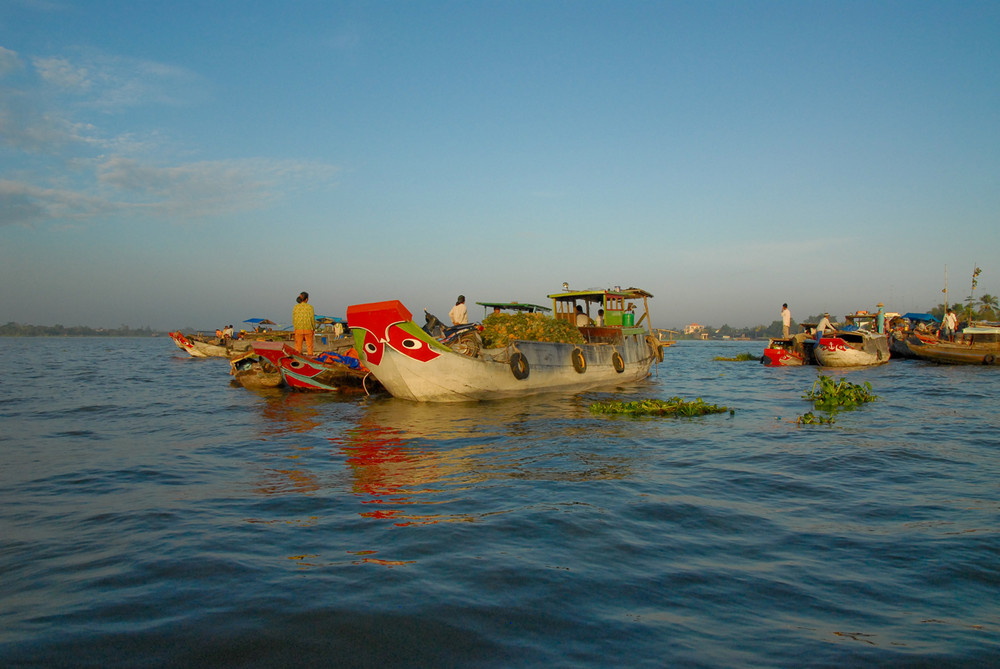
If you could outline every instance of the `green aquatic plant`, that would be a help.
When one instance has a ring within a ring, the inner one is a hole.
[[[834,419],[833,415],[826,417],[816,415],[811,412],[807,412],[807,413],[797,418],[796,423],[799,424],[834,424]]]
[[[845,410],[853,409],[862,404],[876,400],[878,396],[872,393],[871,385],[867,381],[862,385],[855,384],[843,379],[838,382],[834,381],[831,377],[820,375],[814,383],[812,389],[802,397],[814,403],[815,408],[828,411]]]
[[[718,356],[714,357],[714,361],[760,361],[760,356],[755,356],[748,352],[744,352],[746,353],[741,353],[734,357],[730,357]]]
[[[647,399],[629,402],[623,401],[599,402],[591,404],[590,411],[597,414],[613,414],[635,416],[698,416],[708,414],[729,412],[732,416],[735,411],[724,406],[707,404],[700,398],[689,402],[676,396],[666,400],[654,399]]]

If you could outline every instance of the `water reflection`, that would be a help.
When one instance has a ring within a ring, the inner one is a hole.
[[[619,451],[608,452],[603,435],[597,439],[602,445],[595,450],[595,431],[620,430],[601,421],[590,421],[587,406],[576,398],[556,396],[542,401],[537,398],[497,402],[447,405],[414,403],[390,398],[371,402],[342,436],[331,438],[352,471],[352,489],[367,507],[362,517],[392,520],[398,526],[447,522],[473,522],[487,515],[510,512],[511,508],[482,505],[483,492],[498,481],[584,481],[618,479],[628,476],[634,456]]]
[[[401,526],[470,522],[512,511],[513,496],[490,490],[500,486],[513,487],[532,482],[556,483],[616,480],[631,477],[635,464],[633,425],[596,418],[589,413],[590,396],[559,395],[468,404],[426,404],[379,396],[358,400],[298,393],[284,393],[259,397],[260,437],[269,444],[268,457],[281,459],[281,465],[260,469],[252,488],[259,495],[335,496],[345,492],[355,495],[361,507],[356,515]]]
[[[301,393],[272,393],[261,395],[262,402],[260,406],[262,419],[261,436],[267,440],[289,435],[306,434],[324,425],[324,415],[321,405],[308,395]],[[261,480],[253,487],[258,494],[271,496],[291,493],[306,494],[315,494],[322,488],[319,476],[301,463],[314,447],[307,444],[299,444],[283,449],[279,456],[289,461],[288,465],[265,469],[261,473]]]

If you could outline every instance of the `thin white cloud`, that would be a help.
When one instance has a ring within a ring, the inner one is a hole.
[[[71,190],[39,187],[23,182],[0,180],[0,225],[31,224],[51,220],[81,220],[111,213],[122,206],[97,197]]]
[[[80,57],[50,56],[29,59],[33,67],[20,81],[22,88],[0,85],[0,225],[25,224],[112,218],[127,212],[130,219],[160,217],[175,221],[202,220],[263,207],[297,189],[330,187],[338,171],[334,166],[307,161],[250,159],[185,162],[157,153],[166,146],[178,146],[164,140],[156,130],[140,135],[124,130],[110,137],[102,129],[106,113],[142,104],[161,105],[180,104],[195,98],[201,78],[179,67],[139,60],[83,53]],[[0,47],[0,74],[22,67],[20,55]]]
[[[78,104],[107,112],[149,104],[166,105],[185,105],[201,99],[206,84],[199,76],[181,67],[139,59],[86,52],[71,59],[64,56],[37,57],[32,59],[32,64],[41,81],[54,90],[65,95],[76,96]]]
[[[0,77],[6,76],[8,74],[17,70],[21,69],[23,65],[16,52],[10,50],[0,46]]]
[[[21,180],[0,180],[0,225],[33,224],[67,220],[79,222],[129,213],[179,222],[203,221],[208,218],[263,208],[299,186],[303,178],[312,184],[332,182],[338,169],[322,164],[254,160],[232,161],[207,161],[166,167],[144,164],[132,158],[118,156],[106,159],[92,167],[96,184],[75,189],[40,187]]]

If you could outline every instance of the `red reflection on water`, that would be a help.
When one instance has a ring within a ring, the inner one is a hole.
[[[473,520],[468,514],[419,514],[408,508],[418,505],[447,503],[439,499],[425,496],[442,492],[442,485],[434,485],[469,464],[464,461],[467,449],[452,451],[435,451],[413,448],[399,430],[379,425],[370,420],[364,420],[355,428],[348,430],[340,447],[353,474],[353,492],[364,497],[362,504],[376,507],[359,513],[366,518],[397,521],[393,524],[401,527],[417,524],[427,524]]]

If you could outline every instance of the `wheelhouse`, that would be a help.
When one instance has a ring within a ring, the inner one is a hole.
[[[553,301],[553,317],[575,324],[578,305],[588,317],[589,325],[580,327],[581,332],[588,341],[612,341],[626,335],[647,333],[652,335],[652,329],[649,318],[648,301],[653,295],[645,290],[634,288],[621,289],[617,288],[602,290],[569,291],[548,295]],[[604,312],[602,325],[596,325],[601,308]]]

